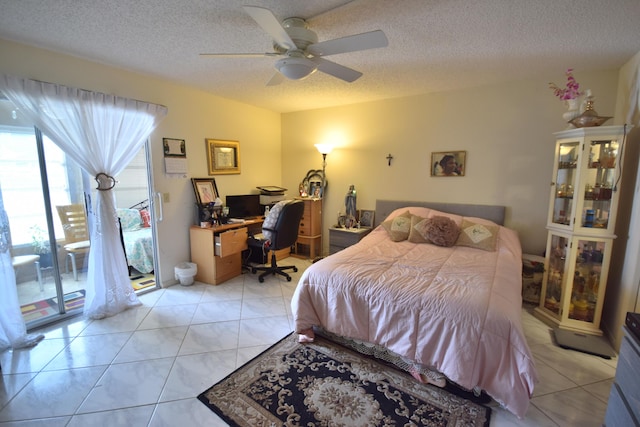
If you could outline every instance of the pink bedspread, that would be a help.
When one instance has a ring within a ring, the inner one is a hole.
[[[381,345],[401,356],[437,370],[454,382],[468,389],[479,387],[517,416],[524,417],[537,377],[534,362],[523,333],[521,321],[521,248],[517,234],[512,230],[502,227],[499,232],[498,249],[494,252],[459,246],[446,248],[424,243],[392,242],[383,227],[378,227],[359,243],[317,262],[305,271],[296,289],[292,302],[292,307],[296,331],[301,331],[316,325],[338,335]],[[425,208],[415,213],[426,217]],[[461,217],[445,214],[460,221]]]

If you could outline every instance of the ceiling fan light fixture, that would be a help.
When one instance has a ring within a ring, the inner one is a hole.
[[[304,78],[315,72],[317,69],[317,65],[309,59],[305,57],[288,57],[278,60],[275,65],[275,66],[278,71],[286,77],[292,80],[299,80]]]

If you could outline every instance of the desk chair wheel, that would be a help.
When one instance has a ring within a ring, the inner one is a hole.
[[[293,271],[295,272],[299,272],[298,271],[297,267],[293,267]]]

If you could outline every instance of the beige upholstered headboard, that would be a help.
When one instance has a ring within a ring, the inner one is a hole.
[[[412,206],[417,207],[424,207],[434,209],[440,211],[464,216],[484,218],[492,221],[500,225],[504,225],[505,214],[506,206],[490,205],[462,204],[435,202],[413,201],[376,200],[376,208],[374,220],[374,225],[378,226],[390,213],[399,208]]]

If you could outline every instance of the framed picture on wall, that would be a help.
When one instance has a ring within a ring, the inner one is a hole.
[[[208,171],[209,175],[224,174],[240,174],[240,160],[239,141],[229,141],[210,139],[206,139],[208,165],[209,169]]]
[[[163,149],[165,157],[182,157],[182,158],[186,157],[186,147],[185,140],[181,139],[163,138]]]
[[[466,167],[466,151],[451,151],[447,152],[433,152],[431,155],[431,176],[441,177],[464,176]]]

